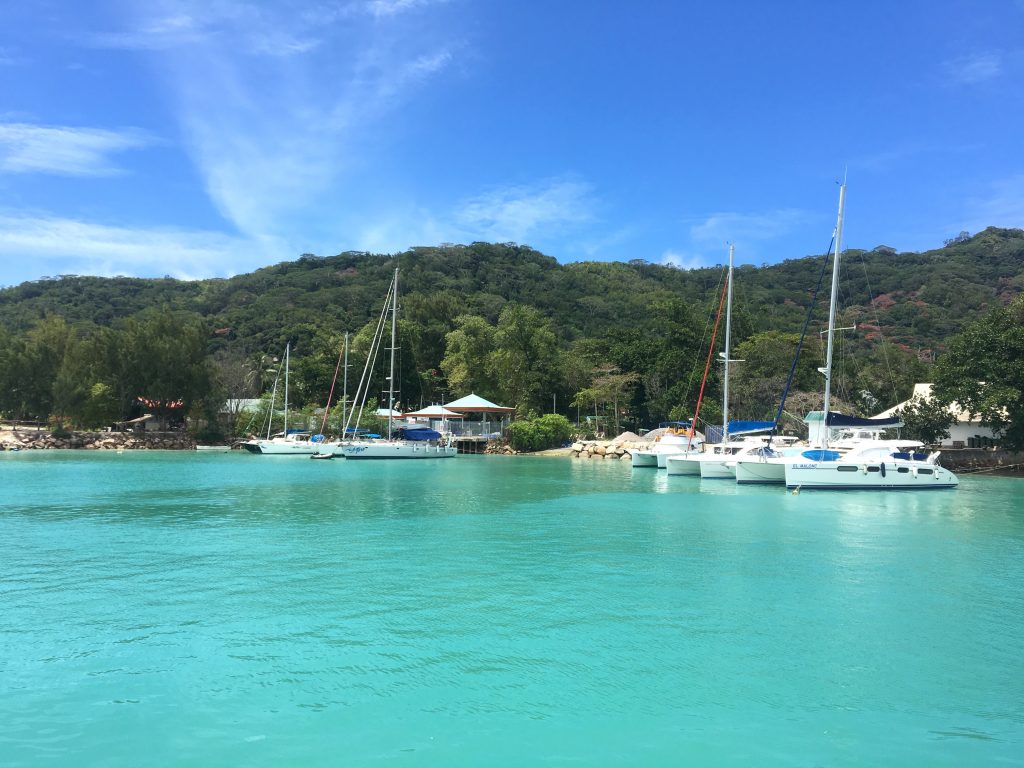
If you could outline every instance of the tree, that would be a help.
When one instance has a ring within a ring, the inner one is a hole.
[[[151,311],[127,323],[120,339],[123,345],[123,357],[130,365],[121,369],[121,375],[126,376],[131,398],[145,398],[154,414],[164,420],[173,413],[186,413],[193,407],[209,405],[205,402],[214,390],[214,377],[207,351],[208,331],[200,319],[195,315],[165,311]]]
[[[556,447],[568,441],[572,435],[572,424],[563,416],[559,414],[546,414],[537,418],[516,421],[509,425],[508,432],[510,445],[515,449],[521,451],[537,451]]]
[[[938,402],[946,404],[957,403],[1000,435],[1003,445],[1012,449],[1024,448],[1024,293],[1007,306],[994,309],[978,321],[968,326],[950,341],[948,352],[938,359],[932,394]]]
[[[440,366],[448,381],[451,395],[462,396],[475,392],[485,397],[496,396],[496,387],[488,366],[490,357],[494,349],[494,329],[485,318],[474,315],[462,315],[456,319],[456,329],[446,334],[446,350]]]
[[[730,411],[751,419],[774,419],[792,364],[799,340],[799,335],[769,331],[756,334],[735,347],[732,353],[732,358],[743,361],[733,365],[730,370]],[[791,391],[813,391],[821,388],[821,378],[816,369],[814,350],[804,347],[798,362],[791,385]]]
[[[937,402],[930,398],[915,397],[894,413],[903,421],[902,435],[929,445],[939,443],[950,434],[950,428],[956,421],[956,417],[947,406]]]
[[[502,310],[494,335],[494,350],[490,358],[491,369],[495,375],[500,394],[506,401],[514,402],[520,413],[542,410],[545,402],[558,385],[559,361],[557,340],[548,320],[535,308],[520,304],[509,304]]]

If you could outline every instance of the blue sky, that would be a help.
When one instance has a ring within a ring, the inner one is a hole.
[[[328,255],[351,249],[393,253],[411,246],[480,240],[525,243],[562,261],[639,259],[690,267],[724,262],[727,242],[735,242],[738,262],[760,264],[822,252],[828,244],[837,200],[836,181],[849,169],[845,246],[927,250],[963,230],[1024,226],[1024,0],[828,3],[431,0],[323,0],[300,2],[217,0],[35,0],[0,6],[0,286],[60,274],[204,277],[234,275],[310,253]]]

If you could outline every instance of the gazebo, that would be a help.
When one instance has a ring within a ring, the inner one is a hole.
[[[480,415],[480,419],[464,422],[464,429],[463,434],[470,435],[489,436],[500,435],[506,423],[506,418],[515,412],[515,408],[500,406],[472,393],[464,397],[448,403],[443,406],[447,410],[464,415]]]

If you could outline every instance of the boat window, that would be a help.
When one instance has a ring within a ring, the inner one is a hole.
[[[919,468],[918,473],[924,475],[932,475],[934,471],[930,468]]]
[[[841,472],[854,472],[858,471],[858,467],[850,465],[837,465],[837,470]]]
[[[900,467],[897,469],[898,473],[909,473],[909,468],[905,467]]]
[[[879,467],[877,466],[868,466],[867,469],[868,472],[875,472],[875,473],[879,472]]]

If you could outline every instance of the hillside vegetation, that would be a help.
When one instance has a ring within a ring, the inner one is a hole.
[[[325,257],[310,255],[227,279],[193,281],[67,276],[39,280],[0,290],[0,327],[14,375],[20,364],[11,355],[46,335],[40,325],[61,319],[72,344],[96,341],[102,332],[138,334],[152,312],[177,319],[190,329],[205,325],[219,395],[259,394],[267,376],[244,376],[236,369],[262,366],[291,342],[299,404],[325,402],[344,331],[353,332],[352,355],[365,349],[395,267],[401,268],[401,383],[403,401],[411,405],[448,400],[472,391],[531,410],[594,414],[609,421],[637,424],[691,413],[725,269],[684,270],[645,262],[561,264],[525,245],[477,243],[416,248],[393,256],[351,252]],[[1024,230],[991,228],[925,253],[896,253],[890,248],[843,252],[840,325],[858,327],[841,335],[837,380],[849,408],[870,411],[899,401],[964,323],[1007,303],[1024,289]],[[824,256],[736,268],[733,326],[735,357],[750,356],[751,363],[735,365],[737,416],[761,418],[774,409]],[[809,394],[820,388],[820,332],[827,316],[828,282],[826,277],[796,381]],[[27,405],[8,401],[0,410],[26,413]],[[713,365],[712,394],[720,371]],[[701,407],[713,419],[714,404]]]

